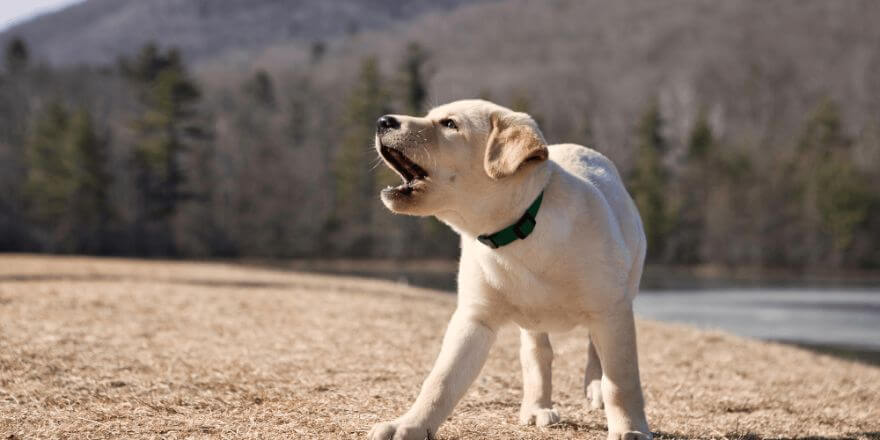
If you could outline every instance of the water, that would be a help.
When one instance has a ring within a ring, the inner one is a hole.
[[[652,319],[690,324],[698,327],[720,329],[744,336],[809,345],[839,347],[880,352],[880,289],[863,289],[756,288],[745,289],[648,290],[641,292],[634,303],[637,315]]]
[[[642,281],[642,290],[634,303],[637,315],[654,320],[683,323],[709,329],[719,329],[747,337],[791,343],[880,362],[880,284],[875,280],[806,281],[791,275],[774,279],[727,279],[720,277],[696,277],[683,270],[654,270],[648,269]],[[359,267],[355,264],[298,267],[305,270],[379,278],[451,292],[455,292],[455,265],[433,265],[431,270],[420,270],[418,264],[370,264]]]

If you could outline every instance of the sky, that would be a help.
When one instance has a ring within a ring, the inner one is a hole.
[[[11,26],[40,14],[52,11],[81,1],[83,0],[0,0],[0,32]]]

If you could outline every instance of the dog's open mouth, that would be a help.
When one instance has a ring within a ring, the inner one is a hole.
[[[419,183],[424,181],[428,176],[427,172],[421,167],[397,149],[391,148],[384,145],[380,145],[380,155],[389,166],[403,179],[403,183],[396,187],[389,187],[382,191],[387,192],[392,191],[404,195],[409,195],[420,187]]]

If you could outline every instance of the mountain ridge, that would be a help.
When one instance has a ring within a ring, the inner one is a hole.
[[[87,0],[53,12],[47,13],[13,26],[0,34],[0,43],[4,43],[15,37],[23,38],[29,45],[36,58],[55,66],[77,64],[106,64],[114,62],[119,56],[132,53],[147,42],[176,47],[188,58],[198,61],[221,55],[232,50],[256,51],[269,46],[291,42],[321,41],[390,25],[431,11],[453,9],[464,4],[478,3],[465,0],[419,0],[401,3],[390,0],[344,0],[340,1],[304,0],[295,3],[275,0]]]

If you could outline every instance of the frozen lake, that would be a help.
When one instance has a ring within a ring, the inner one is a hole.
[[[744,336],[827,348],[854,349],[861,358],[868,356],[880,362],[880,279],[828,281],[803,280],[790,276],[786,279],[748,279],[698,278],[684,272],[661,268],[646,273],[642,280],[642,290],[635,302],[637,314],[648,319],[689,324],[697,327],[719,329]],[[297,269],[383,278],[400,282],[454,292],[456,267],[454,262],[429,266],[417,262],[402,267],[399,262],[378,265],[360,262],[343,266],[333,265],[300,264]]]
[[[722,329],[736,334],[756,338],[818,345],[850,347],[880,352],[880,289],[844,289],[750,288],[743,289],[643,290],[636,299],[635,308],[638,315],[651,319],[685,323],[704,328]]]

